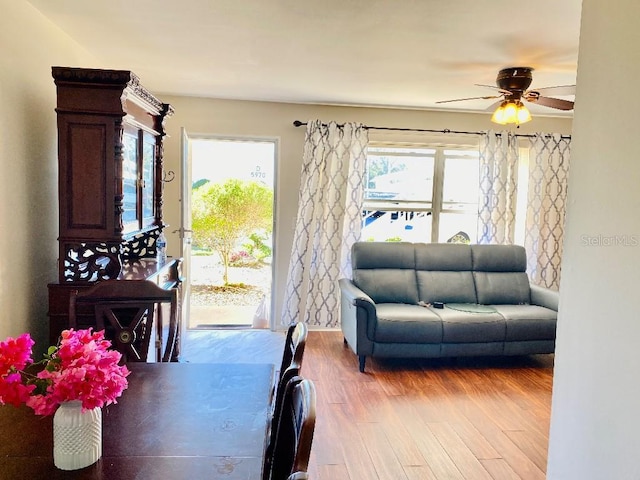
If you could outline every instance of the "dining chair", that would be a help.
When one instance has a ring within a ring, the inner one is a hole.
[[[146,280],[105,280],[97,283],[85,291],[71,290],[69,304],[69,327],[74,328],[82,328],[93,327],[97,330],[105,330],[105,337],[112,341],[113,347],[122,353],[124,362],[139,361],[144,362],[148,360],[150,341],[154,340],[155,361],[160,362],[175,361],[174,352],[178,336],[178,288],[164,289],[153,282]],[[169,324],[164,326],[163,315],[163,305],[169,305]]]
[[[294,378],[300,376],[300,368],[298,363],[294,362],[286,369],[280,377],[275,392],[275,397],[271,412],[271,419],[267,436],[268,438],[265,458],[268,465],[271,460],[273,450],[275,445],[278,417],[277,412],[281,411],[287,384]]]
[[[307,480],[309,479],[308,474],[307,472],[300,472],[300,471],[292,474],[286,479],[289,480]]]
[[[295,376],[300,374],[308,332],[308,327],[302,321],[292,325],[288,328],[284,346],[283,356],[280,368],[278,372],[275,388],[275,399],[273,412],[277,411],[282,401],[284,389],[289,380]]]
[[[308,334],[308,329],[307,325],[301,322],[298,322],[289,326],[285,340],[284,348],[281,365],[279,372],[279,379],[281,379],[286,369],[293,365],[297,365],[301,369],[304,351]]]
[[[276,414],[277,420],[275,426],[276,431],[274,444],[269,459],[265,463],[264,480],[287,480],[294,472],[307,472],[312,445],[316,416],[316,392],[313,382],[300,376],[295,376],[286,385],[281,409]]]
[[[274,445],[276,429],[275,430],[276,412],[280,412],[286,385],[293,377],[300,375],[305,346],[308,334],[308,327],[303,323],[299,322],[292,325],[288,328],[285,340],[282,362],[276,380],[273,397],[274,397],[273,406],[271,413],[271,423],[269,429],[267,446],[266,451],[266,458],[270,459],[271,453]]]

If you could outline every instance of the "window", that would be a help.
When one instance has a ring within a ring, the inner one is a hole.
[[[396,241],[429,242],[466,241],[475,243],[477,238],[478,184],[479,152],[471,147],[429,146],[412,147],[408,146],[386,147],[371,146],[368,150],[365,176],[366,180],[364,198],[362,239],[373,241]]]

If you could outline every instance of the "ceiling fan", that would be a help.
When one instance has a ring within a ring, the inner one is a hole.
[[[575,85],[570,85],[536,88],[538,89],[529,89],[532,82],[532,67],[509,67],[499,71],[496,80],[496,86],[475,84],[479,86],[497,89],[500,95],[473,97],[439,101],[435,103],[445,103],[481,99],[489,99],[502,98],[499,101],[489,106],[487,110],[492,110],[498,105],[492,117],[493,122],[503,124],[513,123],[518,124],[530,121],[531,117],[529,110],[524,106],[523,101],[534,103],[547,107],[562,110],[572,110],[575,102],[563,99],[550,97],[546,95],[575,95]]]

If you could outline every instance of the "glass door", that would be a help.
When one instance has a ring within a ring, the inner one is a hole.
[[[187,182],[191,195],[192,242],[191,246],[190,277],[190,305],[189,328],[266,328],[270,326],[272,270],[274,193],[276,141],[272,140],[203,136],[191,137],[185,141],[190,147],[190,177],[184,176],[182,182]]]

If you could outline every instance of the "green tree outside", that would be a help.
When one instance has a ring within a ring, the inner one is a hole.
[[[197,246],[210,249],[219,254],[224,266],[223,283],[228,286],[228,271],[231,254],[241,241],[256,232],[263,231],[271,233],[272,229],[273,205],[273,191],[262,183],[230,179],[222,183],[206,183],[194,189],[192,199],[192,218],[193,240]]]
[[[398,159],[392,159],[386,156],[369,156],[367,164],[367,177],[368,187],[371,188],[375,178],[382,175],[407,170],[407,165],[403,162],[399,162]]]

